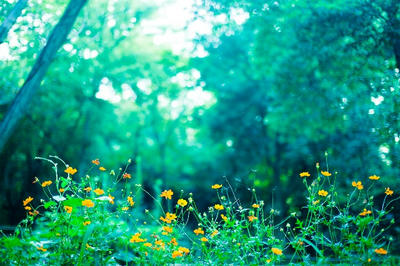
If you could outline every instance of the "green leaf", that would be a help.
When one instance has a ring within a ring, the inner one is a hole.
[[[69,180],[63,177],[59,178],[61,179],[61,187],[64,188],[69,184]]]
[[[45,203],[44,204],[44,208],[47,209],[52,206],[56,205],[58,204],[54,201],[49,201]]]
[[[82,199],[76,198],[70,198],[64,201],[63,202],[64,205],[73,207],[77,207],[82,206]]]

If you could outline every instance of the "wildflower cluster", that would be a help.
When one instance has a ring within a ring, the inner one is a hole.
[[[375,206],[373,195],[367,193],[382,179],[374,174],[363,180],[354,180],[349,187],[352,191],[345,202],[340,203],[336,190],[336,175],[326,170],[321,171],[318,164],[315,178],[307,171],[298,173],[305,187],[307,205],[301,210],[281,220],[277,216],[279,210],[267,209],[264,202],[258,198],[255,189],[251,189],[251,201],[245,204],[238,200],[228,180],[222,183],[210,185],[211,199],[215,199],[207,211],[199,210],[192,193],[176,192],[168,188],[153,196],[140,185],[131,186],[134,176],[121,169],[117,175],[112,169],[108,174],[98,158],[91,161],[93,166],[87,174],[72,178],[80,172],[57,157],[45,160],[51,163],[55,172],[55,178],[41,182],[37,177],[33,183],[39,183],[47,199],[35,199],[29,195],[21,204],[28,216],[19,225],[14,235],[0,238],[0,262],[4,264],[97,264],[100,260],[102,264],[153,264],[176,263],[219,264],[231,263],[235,264],[300,263],[373,263],[390,261],[390,239],[384,233],[395,220],[388,220],[389,206],[397,199],[394,191],[387,187],[381,191],[383,203]],[[154,200],[154,209],[142,211],[136,199],[138,193],[144,193]],[[17,246],[24,250],[24,256],[10,248]],[[61,161],[64,169],[59,172],[59,166],[53,159]],[[113,182],[101,182],[102,178]],[[130,191],[133,186],[137,191]]]

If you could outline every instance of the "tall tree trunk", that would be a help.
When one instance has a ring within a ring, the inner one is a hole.
[[[23,9],[27,6],[28,0],[19,0],[15,5],[7,17],[0,26],[0,44],[3,43],[7,36],[9,31],[11,28],[15,23],[17,19],[21,14]]]
[[[63,15],[48,37],[46,45],[42,50],[31,71],[25,82],[19,91],[0,125],[0,152],[3,150],[4,146],[15,129],[18,122],[24,115],[32,98],[38,89],[52,60],[53,60],[57,51],[65,41],[81,9],[88,0],[71,0],[68,5]]]

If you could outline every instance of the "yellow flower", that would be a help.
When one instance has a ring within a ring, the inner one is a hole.
[[[99,170],[102,171],[106,171],[106,168],[105,168],[101,166],[100,168],[99,166]]]
[[[69,167],[65,170],[64,171],[64,172],[69,174],[74,175],[77,171],[78,170],[71,167]]]
[[[131,243],[144,242],[146,241],[146,239],[142,239],[140,238],[141,234],[142,233],[137,233],[133,235],[132,236],[130,240]]]
[[[66,191],[62,188],[60,188],[59,191],[60,193],[64,193],[62,192]]]
[[[214,184],[213,186],[212,184],[212,189],[217,189],[222,188],[222,185],[220,184]]]
[[[188,248],[184,247],[179,247],[178,250],[183,253],[188,254],[190,251]]]
[[[317,200],[312,202],[313,204],[314,205],[318,204],[320,201],[321,200]]]
[[[226,222],[228,219],[224,214],[221,214],[221,218]]]
[[[258,204],[253,204],[252,207],[255,208],[259,208],[261,206]]]
[[[128,195],[127,200],[129,203],[131,207],[136,203],[134,202],[132,197],[130,195],[129,197]]]
[[[52,184],[52,181],[48,180],[49,181],[44,181],[41,185],[43,186],[41,187],[45,187],[48,186]]]
[[[187,205],[187,201],[184,199],[179,199],[177,202],[178,205],[182,207],[185,207]]]
[[[29,211],[28,214],[32,216],[35,216],[39,214],[40,213],[36,210],[34,210],[34,212]]]
[[[96,189],[92,191],[94,192],[98,195],[100,195],[104,194],[104,190],[103,190],[99,188]]]
[[[171,223],[171,220],[168,219],[161,216],[160,219],[160,220],[169,224]]]
[[[362,181],[356,181],[358,182],[353,181],[352,184],[352,186],[357,188],[358,190],[362,190],[364,188],[361,182]]]
[[[175,220],[177,216],[175,215],[177,214],[171,214],[168,212],[167,211],[165,218],[164,217],[160,217],[160,220],[167,223],[171,223],[171,221]]]
[[[96,160],[92,160],[92,163],[96,165],[99,165],[100,163],[99,159],[94,159]]]
[[[318,195],[325,197],[328,195],[328,192],[324,190],[319,190],[318,193]]]
[[[129,207],[122,207],[122,210],[125,211],[129,210]]]
[[[33,209],[29,206],[25,206],[25,208],[24,206],[25,210],[29,210]]]
[[[162,228],[165,232],[170,233],[172,233],[173,229],[172,227],[167,226],[163,226]]]
[[[161,194],[161,195],[159,196],[164,197],[167,199],[172,199],[172,195],[174,194],[172,190],[170,189],[168,190],[164,190]]]
[[[386,250],[383,248],[378,248],[380,249],[375,249],[375,253],[382,255],[386,255],[388,253],[387,250]]]
[[[36,247],[37,249],[43,252],[46,252],[48,250],[44,248],[43,249],[43,245],[39,247]]]
[[[23,206],[25,206],[31,202],[34,198],[33,198],[29,196],[29,197],[24,200],[23,202]]]
[[[84,221],[83,224],[85,226],[89,225],[90,223],[91,225],[91,221]]]
[[[327,171],[321,171],[321,174],[328,177],[331,176],[331,175],[332,174]]]
[[[208,242],[208,239],[204,237],[203,236],[200,240],[203,242]]]
[[[162,239],[155,241],[155,244],[160,246],[164,248],[165,244]]]
[[[178,244],[177,240],[175,239],[177,238],[172,238],[170,242],[169,243],[175,246],[179,245]]]
[[[176,214],[172,214],[168,212],[166,214],[167,219],[174,220],[177,218]]]
[[[363,212],[362,212],[358,215],[363,216],[365,216],[370,214],[373,212],[370,210],[368,210],[364,208]]]
[[[179,251],[173,251],[172,254],[172,258],[181,257],[183,256],[183,253]]]
[[[392,196],[394,192],[393,193],[393,189],[392,191],[388,186],[385,190],[385,194],[389,196]]]
[[[85,190],[83,191],[89,192],[93,189],[91,187],[87,187],[83,189]]]
[[[109,198],[109,202],[112,204],[114,204],[114,201],[115,197],[114,197],[110,194],[108,196]]]
[[[252,215],[250,216],[248,216],[249,221],[252,222],[255,220],[259,219],[258,218]]]
[[[217,204],[215,204],[214,207],[216,210],[223,210],[224,209],[223,205]]]
[[[131,179],[131,174],[127,173],[124,173],[123,176],[124,179]]]
[[[273,248],[275,247],[271,248],[271,251],[275,254],[280,256],[281,254],[282,256],[282,250],[278,248]]]
[[[203,236],[204,234],[204,230],[202,228],[198,228],[193,231],[196,235],[202,234]]]
[[[85,206],[89,208],[94,207],[94,204],[90,199],[86,199],[82,201],[82,206]]]
[[[67,213],[71,213],[73,208],[70,206],[64,206],[64,208]]]
[[[309,172],[302,172],[298,175],[300,175],[300,177],[310,177],[310,176]]]
[[[368,179],[373,180],[378,180],[381,178],[379,176],[373,175],[368,177],[370,178]]]
[[[144,246],[148,247],[152,247],[152,244],[148,242],[147,242],[143,244]]]
[[[219,233],[219,231],[218,230],[214,230],[211,234],[211,237],[213,237]]]

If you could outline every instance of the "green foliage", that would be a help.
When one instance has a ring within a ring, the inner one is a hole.
[[[14,235],[0,237],[0,262],[7,265],[24,264],[46,265],[51,264],[63,265],[67,264],[82,265],[105,264],[153,264],[176,263],[211,264],[242,263],[250,264],[281,263],[305,263],[309,264],[344,263],[374,264],[379,263],[395,263],[398,258],[390,256],[390,246],[394,239],[387,230],[396,222],[389,218],[393,203],[400,198],[390,188],[386,188],[383,203],[375,202],[375,195],[370,192],[374,186],[383,181],[375,176],[366,183],[352,182],[353,190],[344,202],[340,199],[336,190],[337,173],[332,174],[317,167],[315,177],[304,171],[300,175],[305,186],[306,205],[302,209],[281,220],[276,210],[266,208],[264,201],[259,200],[254,188],[250,189],[251,199],[247,203],[238,198],[229,181],[211,186],[218,199],[206,210],[199,209],[195,200],[198,195],[181,191],[178,196],[170,188],[159,195],[151,195],[140,184],[136,184],[136,192],[129,190],[132,177],[125,172],[103,174],[101,180],[96,177],[96,171],[89,170],[87,174],[79,174],[78,182],[70,178],[75,174],[70,167],[57,157],[44,160],[54,165],[55,176],[49,180],[37,180],[37,185],[42,187],[47,199],[36,200],[31,198],[26,199],[23,204],[28,216],[18,225]],[[160,219],[147,209],[142,216],[139,207],[133,201],[139,191],[147,194],[162,208]],[[158,197],[165,197],[167,208],[163,209]],[[61,190],[61,174],[69,183]],[[190,220],[196,223],[195,229],[191,229]],[[103,180],[113,180],[108,187]],[[62,163],[62,167],[57,167],[57,161]]]

